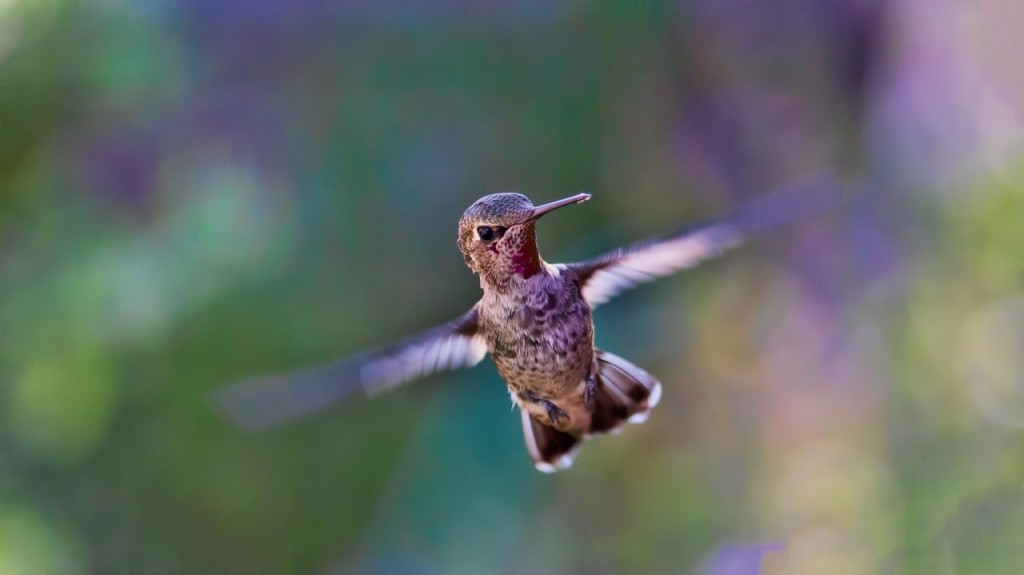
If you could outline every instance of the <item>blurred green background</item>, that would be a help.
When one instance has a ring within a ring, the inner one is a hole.
[[[732,0],[553,2],[178,0],[110,1],[0,0],[0,573],[809,573],[1024,573],[1024,95],[1020,39],[1024,8],[1014,0]],[[539,242],[548,261],[570,261],[726,211],[779,185],[822,171],[838,174],[848,190],[836,212],[774,233],[693,271],[626,294],[596,313],[598,344],[640,364],[665,383],[665,397],[647,424],[586,444],[572,470],[549,477],[532,469],[502,382],[489,365],[436,377],[372,401],[356,401],[281,429],[249,436],[221,421],[207,405],[208,394],[226,381],[323,362],[444,322],[472,305],[480,290],[455,247],[455,225],[465,206],[488,192],[519,190],[541,202],[588,190],[595,200],[543,221]]]

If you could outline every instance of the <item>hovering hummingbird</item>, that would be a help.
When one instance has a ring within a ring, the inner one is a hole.
[[[246,381],[219,390],[215,401],[230,418],[248,428],[261,428],[312,412],[339,400],[360,387],[370,396],[435,372],[478,364],[488,353],[520,411],[525,443],[536,468],[546,473],[569,467],[583,438],[612,431],[626,423],[642,423],[662,396],[662,384],[645,370],[612,353],[595,347],[592,310],[622,291],[692,266],[739,243],[744,236],[800,218],[822,207],[830,195],[798,186],[797,190],[768,194],[743,206],[730,217],[686,228],[665,237],[646,240],[583,262],[550,265],[538,253],[535,230],[539,219],[559,208],[591,199],[586,192],[538,206],[519,193],[497,193],[480,198],[463,213],[458,225],[458,245],[470,270],[479,275],[483,296],[469,311],[449,322],[392,345],[301,372]]]

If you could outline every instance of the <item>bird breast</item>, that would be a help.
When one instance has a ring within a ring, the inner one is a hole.
[[[542,273],[522,282],[521,289],[512,289],[505,293],[486,293],[479,308],[482,327],[492,359],[498,371],[513,392],[527,391],[542,397],[555,397],[578,385],[588,370],[593,356],[593,330],[589,307],[582,298],[575,283],[568,278]]]

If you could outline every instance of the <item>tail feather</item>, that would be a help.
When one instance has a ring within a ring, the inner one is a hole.
[[[612,431],[625,422],[637,424],[645,422],[650,410],[661,400],[661,384],[645,371],[622,358],[606,351],[596,350],[598,389],[595,408],[592,416],[590,433],[598,433]]]
[[[581,438],[554,428],[539,422],[529,415],[526,410],[521,410],[522,421],[525,440],[528,450],[536,468],[544,473],[550,473],[567,468],[571,465]]]
[[[596,356],[598,391],[588,430],[580,435],[560,431],[536,420],[525,410],[521,410],[523,429],[527,447],[537,469],[548,473],[567,468],[571,465],[581,441],[591,434],[613,432],[624,423],[638,424],[646,421],[650,411],[659,402],[662,390],[660,383],[644,370],[616,355],[600,350],[595,350]]]

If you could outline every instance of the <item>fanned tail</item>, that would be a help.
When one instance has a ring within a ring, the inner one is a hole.
[[[618,356],[602,350],[595,350],[598,389],[589,429],[580,436],[558,430],[536,420],[525,410],[521,410],[524,437],[528,450],[536,468],[543,472],[550,473],[570,467],[580,443],[587,435],[611,432],[625,423],[642,424],[647,418],[651,409],[657,405],[661,396],[661,384],[644,370]]]
[[[554,428],[539,422],[529,415],[526,410],[521,410],[522,422],[525,441],[530,455],[537,469],[546,473],[550,473],[567,468],[571,465],[581,438]]]
[[[660,383],[644,370],[617,355],[601,350],[595,350],[597,367],[598,393],[589,433],[603,433],[612,431],[624,423],[640,424],[647,420],[650,411],[660,400],[662,391]]]

